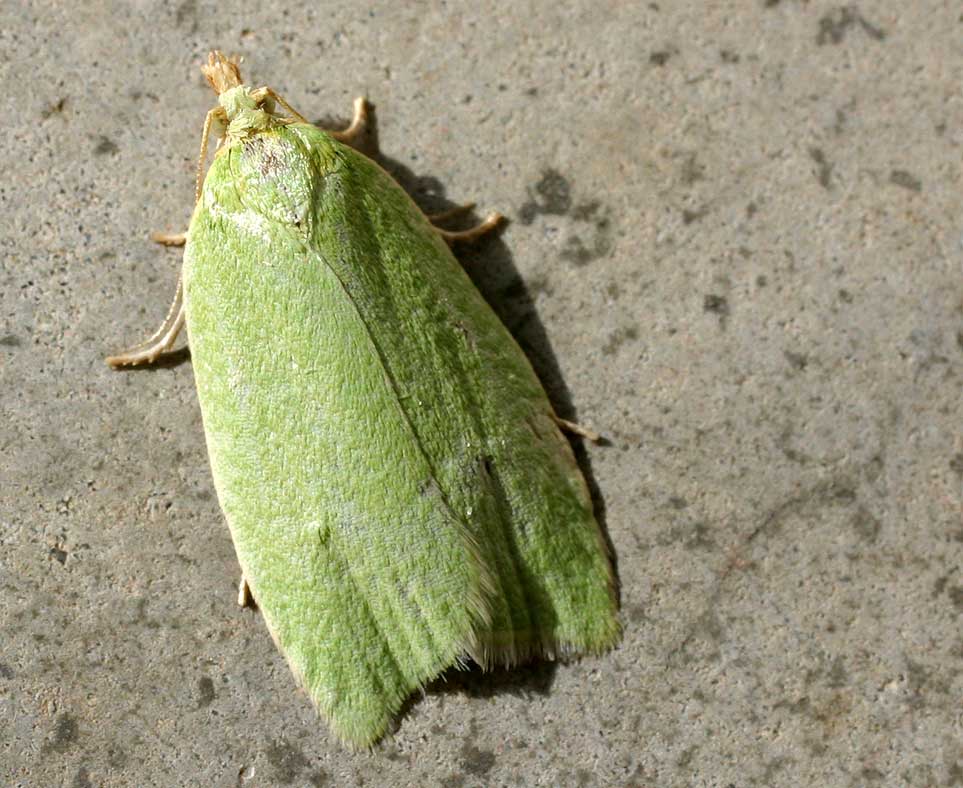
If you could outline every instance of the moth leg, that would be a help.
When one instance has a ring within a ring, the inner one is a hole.
[[[550,415],[561,430],[578,435],[594,443],[601,442],[601,435],[593,430],[562,418],[554,414]]]
[[[341,142],[356,148],[363,142],[368,130],[369,119],[368,114],[368,105],[365,97],[357,97],[353,103],[353,118],[347,129],[341,130],[324,130],[331,136]],[[271,88],[265,87],[252,92],[252,96],[255,100],[259,101],[269,97],[282,106],[295,120],[305,123],[310,123],[284,99]]]
[[[339,141],[353,147],[357,147],[362,144],[368,131],[368,105],[365,97],[357,97],[353,103],[353,118],[347,129],[326,132]]]
[[[160,327],[153,335],[143,342],[117,355],[106,357],[106,362],[113,367],[130,366],[147,363],[152,363],[161,355],[169,351],[172,347],[184,325],[185,317],[182,280],[179,276],[174,298],[166,317]]]
[[[155,231],[151,233],[150,238],[155,242],[167,246],[183,246],[186,242],[186,232],[176,233],[163,233]]]
[[[436,227],[435,230],[447,243],[452,244],[456,242],[471,241],[495,229],[501,224],[504,219],[503,215],[497,212],[493,212],[483,221],[474,227],[463,231],[448,231]]]
[[[428,214],[427,217],[431,223],[436,225],[440,222],[454,218],[470,211],[477,205],[473,202],[469,202],[464,204],[456,206],[448,210],[438,213],[432,214]]]
[[[310,122],[299,113],[284,99],[272,89],[268,87],[262,87],[252,92],[251,96],[255,101],[259,103],[263,102],[265,98],[270,98],[283,107],[296,120],[305,124]]]
[[[206,114],[203,128],[199,153],[195,176],[195,205],[200,201],[202,186],[204,178],[204,165],[206,162],[210,132],[215,121],[226,122],[226,114],[222,107],[215,107]]]
[[[238,605],[243,608],[252,606],[253,601],[253,597],[246,579],[242,574],[239,584],[238,591]]]

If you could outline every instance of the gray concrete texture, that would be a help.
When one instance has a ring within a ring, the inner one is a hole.
[[[0,240],[0,772],[2,785],[133,786],[963,786],[963,438],[960,397],[963,366],[963,160],[963,16],[956,2],[749,0],[738,2],[295,3],[277,0],[253,12],[240,2],[4,4],[0,17],[3,129]],[[453,673],[407,707],[395,732],[372,752],[348,753],[334,740],[290,675],[257,612],[236,607],[237,562],[213,490],[188,358],[147,371],[112,372],[102,359],[155,329],[172,294],[180,254],[150,244],[149,230],[183,230],[190,212],[200,125],[213,100],[197,67],[212,46],[243,55],[249,81],[273,86],[311,119],[347,120],[355,94],[375,103],[382,160],[429,210],[471,199],[512,218],[503,232],[461,255],[479,285],[530,354],[562,413],[601,430],[609,440],[582,452],[618,563],[624,640],[606,656],[489,675]]]

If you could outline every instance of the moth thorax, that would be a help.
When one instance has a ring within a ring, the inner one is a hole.
[[[277,125],[267,106],[263,97],[254,97],[252,89],[245,85],[241,85],[230,89],[219,95],[218,101],[224,111],[228,122],[227,135],[233,138],[242,138],[258,132],[266,130]]]

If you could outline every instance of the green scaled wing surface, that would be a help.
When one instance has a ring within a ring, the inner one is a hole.
[[[515,663],[529,658],[601,651],[618,638],[611,567],[583,479],[530,364],[425,217],[400,187],[374,162],[309,124],[293,123],[228,140],[210,168],[188,234],[184,271],[187,328],[214,478],[245,577],[279,647],[318,707],[341,739],[361,747],[379,738],[409,693],[468,656],[485,666]]]

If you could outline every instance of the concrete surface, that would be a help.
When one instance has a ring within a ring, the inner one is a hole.
[[[0,238],[0,773],[3,786],[505,785],[510,786],[963,786],[963,438],[960,397],[963,366],[962,15],[952,2],[749,0],[728,3],[607,1],[405,4],[271,2],[255,13],[236,1],[172,3],[4,4],[0,17],[3,130]],[[490,676],[454,675],[409,706],[395,734],[372,753],[347,753],[335,742],[293,682],[256,612],[235,605],[236,561],[211,485],[189,360],[142,372],[113,373],[101,359],[153,330],[167,308],[180,256],[147,242],[148,230],[182,230],[190,213],[193,169],[202,120],[213,99],[196,67],[212,45],[243,55],[250,82],[271,84],[308,116],[347,119],[351,97],[364,92],[376,104],[383,160],[429,209],[472,198],[513,218],[503,234],[463,256],[485,292],[528,349],[563,413],[603,430],[610,442],[584,452],[618,561],[625,637],[617,651],[599,658]]]

